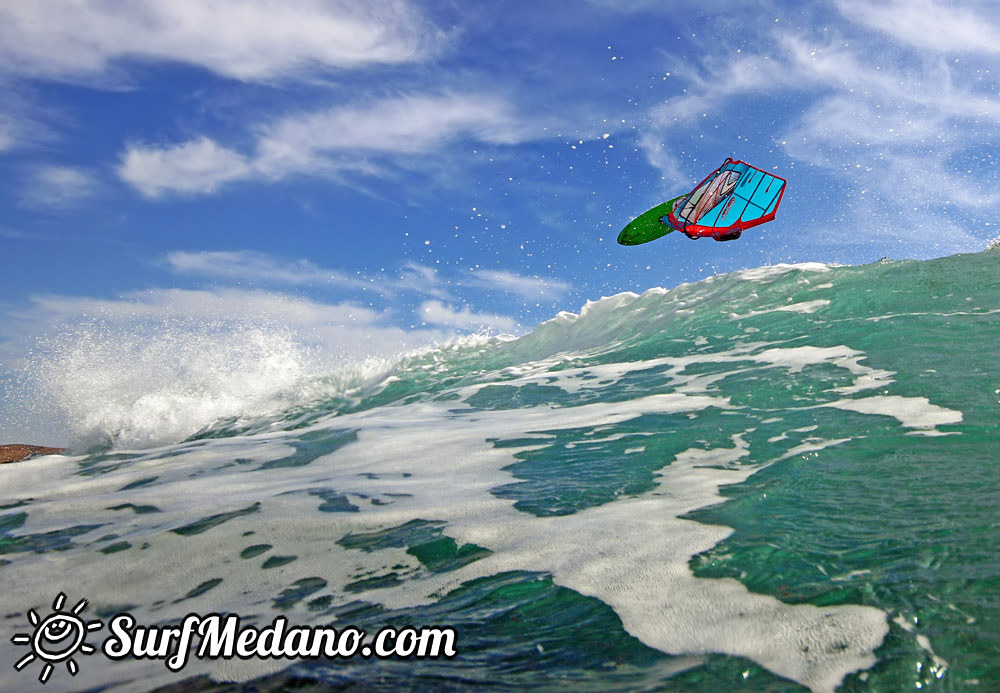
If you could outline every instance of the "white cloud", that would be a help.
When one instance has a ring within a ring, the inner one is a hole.
[[[6,153],[52,139],[53,135],[46,123],[61,118],[55,114],[38,109],[26,95],[11,87],[0,78],[0,140],[0,154]]]
[[[13,147],[15,141],[14,124],[7,118],[0,117],[0,152],[3,152]]]
[[[656,169],[660,171],[663,181],[671,187],[684,185],[691,182],[688,176],[683,175],[681,164],[678,158],[673,152],[662,133],[656,128],[651,128],[640,133],[638,142],[638,146],[650,164]]]
[[[44,322],[79,317],[95,318],[117,322],[156,320],[183,320],[269,322],[278,322],[297,328],[306,328],[321,325],[370,325],[376,322],[378,313],[351,303],[327,304],[279,293],[233,289],[207,290],[157,289],[148,291],[127,293],[116,299],[103,299],[80,296],[45,295],[32,297],[33,308],[28,311]]]
[[[730,0],[672,0],[668,4],[661,0],[586,0],[589,4],[627,14],[646,12],[675,15],[682,13],[687,13],[701,11],[715,7],[724,7],[731,6]]]
[[[444,36],[406,0],[375,0],[368,2],[309,0],[192,0],[109,2],[102,0],[34,0],[0,4],[0,70],[25,76],[69,79],[101,77],[121,58],[181,62],[196,65],[230,78],[253,81],[306,73],[316,69],[351,68],[368,64],[409,62],[432,54]]]
[[[206,137],[183,144],[160,148],[134,145],[127,150],[118,169],[120,177],[148,197],[156,197],[166,192],[185,194],[209,194],[228,182],[251,179],[274,180],[297,174],[327,175],[350,170],[373,174],[379,169],[365,159],[426,153],[453,141],[466,138],[484,142],[509,144],[524,140],[527,134],[514,118],[508,105],[495,94],[444,94],[396,96],[361,106],[351,105],[288,117],[271,125],[260,127],[255,154],[248,156],[222,146]]]
[[[328,286],[341,289],[368,291],[387,297],[410,295],[438,299],[423,305],[421,316],[425,320],[429,307],[431,316],[445,316],[435,324],[461,326],[468,323],[478,327],[481,318],[466,311],[445,313],[444,303],[456,300],[445,284],[452,284],[511,293],[526,301],[559,298],[572,288],[567,282],[555,278],[529,277],[502,270],[486,270],[470,271],[444,282],[436,268],[409,261],[396,272],[383,271],[374,275],[348,274],[321,266],[307,260],[289,260],[250,250],[230,250],[226,251],[172,251],[166,255],[165,262],[173,272],[253,285],[257,283],[293,286]],[[500,321],[506,326],[515,325],[513,321],[504,318]],[[496,316],[485,316],[492,325]]]
[[[467,306],[461,309],[456,309],[446,305],[439,301],[426,301],[420,307],[418,314],[421,321],[425,323],[464,330],[474,330],[489,329],[510,332],[518,330],[519,326],[516,321],[509,317],[483,313],[475,313]]]
[[[467,283],[474,286],[487,287],[516,294],[526,300],[537,300],[541,298],[555,298],[564,294],[571,288],[568,283],[558,279],[534,277],[527,277],[506,271],[500,270],[480,270],[468,273],[470,278]]]
[[[125,154],[118,171],[121,178],[135,187],[148,197],[157,197],[167,191],[185,194],[205,194],[213,192],[224,183],[247,178],[253,174],[252,167],[243,156],[231,150],[220,147],[213,141],[204,137],[194,141],[163,149],[133,146]]]
[[[699,65],[672,61],[671,72],[674,77],[690,83],[683,96],[673,98],[651,111],[655,120],[662,123],[677,123],[713,114],[720,103],[736,96],[794,84],[794,76],[788,74],[783,67],[776,62],[759,55],[743,54],[737,56],[713,52],[703,58]]]
[[[834,0],[838,9],[848,20],[868,26],[923,51],[957,53],[971,52],[1000,53],[1000,43],[997,39],[1000,29],[995,2],[964,2],[960,7],[954,2],[942,3],[935,0],[885,0],[875,3],[864,0]]]
[[[824,90],[781,135],[781,143],[791,156],[837,171],[860,187],[882,194],[886,199],[909,200],[913,206],[926,209],[930,214],[947,214],[947,204],[976,209],[996,204],[997,198],[973,176],[961,175],[950,159],[969,145],[978,145],[978,134],[984,123],[1000,121],[992,95],[982,91],[966,79],[962,69],[936,62],[905,67],[888,65],[848,48],[811,43],[802,37],[787,36],[783,42],[787,50],[789,76],[802,78]]]
[[[17,229],[0,226],[0,238],[5,238],[13,240],[46,240],[49,238],[42,234],[31,232],[27,232]]]
[[[170,268],[176,272],[238,281],[283,284],[287,285],[330,284],[354,288],[368,287],[369,283],[358,277],[350,277],[340,272],[319,266],[307,260],[290,261],[278,259],[266,254],[247,250],[231,251],[175,251],[168,253],[166,260]]]
[[[509,105],[496,95],[485,93],[464,94],[444,93],[440,94],[413,94],[387,98],[370,104],[342,106],[322,111],[289,117],[262,129],[263,135],[259,141],[256,165],[262,173],[278,177],[299,172],[319,156],[330,153],[414,154],[430,151],[449,141],[466,138],[484,142],[510,144],[522,141],[524,134],[512,115]]]
[[[66,166],[43,166],[32,172],[21,187],[19,200],[26,206],[38,208],[58,208],[71,206],[93,195],[98,187],[94,174],[86,169]]]
[[[348,346],[357,347],[387,340],[385,346],[423,344],[447,336],[447,332],[422,330],[406,332],[392,325],[398,318],[396,311],[379,311],[352,301],[326,303],[284,293],[236,288],[208,289],[159,289],[127,293],[112,299],[57,295],[35,295],[29,306],[18,311],[7,310],[8,327],[14,323],[48,325],[83,319],[104,321],[115,324],[144,323],[186,323],[195,321],[207,324],[247,324],[280,325],[304,335],[311,335],[310,340],[343,350]],[[468,306],[458,310],[437,299],[422,302],[415,314],[419,323],[461,330],[493,329],[511,331],[518,329],[518,323],[510,317],[486,313],[474,313]],[[181,266],[196,266],[210,255],[185,259],[174,252],[175,261]]]
[[[459,320],[429,321],[421,313],[418,320],[436,326],[428,329],[406,329],[396,326],[399,317],[395,311],[378,311],[351,301],[327,303],[278,292],[225,288],[206,290],[164,289],[127,293],[112,299],[58,295],[38,295],[31,298],[30,304],[17,308],[7,305],[0,323],[0,362],[12,368],[35,350],[27,343],[39,335],[47,334],[56,339],[64,331],[78,325],[95,324],[138,335],[150,330],[157,333],[172,331],[181,339],[186,332],[227,334],[246,329],[263,329],[286,335],[304,348],[316,350],[316,358],[333,365],[348,360],[374,356],[389,357],[447,339],[457,331],[478,328],[482,321],[469,319],[466,324]],[[502,319],[484,315],[506,326]]]
[[[807,94],[812,105],[828,109],[831,97],[860,109],[875,109],[877,119],[890,125],[884,128],[863,130],[863,135],[896,141],[903,135],[919,133],[918,140],[933,131],[941,131],[935,119],[943,117],[975,118],[1000,121],[1000,116],[993,95],[976,87],[972,80],[962,80],[963,69],[938,62],[879,60],[868,44],[830,37],[815,39],[805,35],[785,32],[774,35],[775,48],[767,54],[711,55],[699,65],[678,67],[676,75],[692,84],[685,93],[652,111],[654,123],[663,126],[719,112],[723,104],[743,94],[757,97],[787,92]],[[853,114],[839,112],[823,114],[807,108],[803,119],[848,131],[853,127]]]
[[[291,286],[327,286],[342,289],[369,291],[386,297],[406,293],[452,301],[452,296],[444,286],[435,269],[409,261],[396,273],[384,272],[366,276],[359,273],[348,275],[340,271],[320,266],[308,260],[290,260],[255,251],[243,250],[223,251],[171,251],[165,258],[166,265],[175,273],[201,276],[221,280],[251,284],[271,284]]]
[[[462,133],[482,141],[497,143],[516,143],[522,138],[506,101],[486,92],[477,94],[411,94],[383,100],[366,106],[339,108],[303,117],[293,117],[279,123],[262,143],[264,149],[272,141],[286,141],[305,144],[310,133],[317,138],[311,146],[321,150],[361,149],[379,151],[420,153]]]
[[[452,296],[443,285],[436,269],[409,260],[403,267],[398,277],[387,283],[394,291],[407,292],[434,297],[443,300],[452,300]]]

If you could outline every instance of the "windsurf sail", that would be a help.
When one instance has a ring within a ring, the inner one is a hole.
[[[732,240],[739,237],[743,230],[770,221],[774,219],[786,185],[785,179],[766,172],[742,161],[727,159],[721,166],[710,174],[690,193],[677,200],[669,212],[660,220],[692,238],[711,237],[719,241]]]

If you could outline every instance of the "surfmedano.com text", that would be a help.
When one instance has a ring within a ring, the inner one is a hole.
[[[301,659],[369,657],[406,659],[411,658],[450,658],[456,655],[456,631],[451,627],[400,628],[384,627],[368,639],[366,631],[350,626],[339,629],[321,626],[290,626],[284,616],[277,616],[271,624],[260,628],[251,625],[241,626],[239,616],[232,614],[187,615],[179,625],[155,626],[136,625],[134,616],[124,613],[113,617],[108,624],[111,635],[105,641],[102,648],[104,654],[111,659],[162,659],[169,670],[176,672],[185,667],[192,652],[197,659]]]

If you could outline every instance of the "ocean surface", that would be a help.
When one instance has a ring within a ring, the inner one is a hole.
[[[256,680],[260,686],[359,690],[998,691],[1000,682],[1000,250],[927,261],[884,261],[866,266],[778,265],[717,276],[693,284],[606,297],[552,318],[518,339],[470,337],[391,361],[373,361],[303,378],[284,361],[286,336],[258,331],[218,350],[249,366],[226,373],[191,367],[168,379],[138,378],[135,356],[106,354],[112,389],[76,392],[82,436],[74,454],[0,466],[0,690],[209,690],[217,680]],[[60,662],[45,685],[38,682],[42,661],[13,669],[30,648],[10,639],[33,630],[29,609],[44,618],[61,592],[68,608],[87,598],[86,621],[128,612],[145,625],[177,624],[188,613],[236,613],[247,624],[267,625],[282,614],[291,624],[354,627],[453,626],[457,632],[456,657],[420,660],[192,661],[176,674],[158,660],[109,660],[98,650],[108,628],[86,636],[98,652],[75,655],[76,677]],[[63,352],[63,385],[86,368]],[[184,346],[165,343],[161,356]]]

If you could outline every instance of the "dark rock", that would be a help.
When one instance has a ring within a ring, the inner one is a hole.
[[[20,444],[10,444],[8,445],[0,445],[0,463],[17,462],[41,455],[48,455],[59,454],[65,451],[65,448],[46,447]]]

